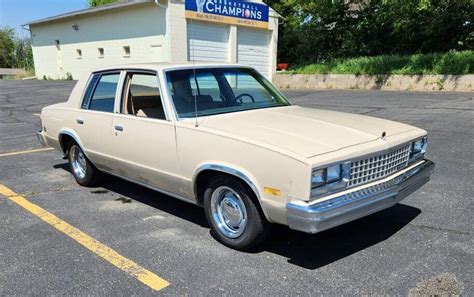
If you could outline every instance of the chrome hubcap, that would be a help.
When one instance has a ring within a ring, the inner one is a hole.
[[[223,186],[216,189],[211,196],[211,205],[212,217],[214,222],[222,234],[229,238],[237,238],[244,232],[247,221],[247,215],[245,205],[239,195],[229,187]]]
[[[71,160],[72,169],[75,175],[80,179],[84,179],[86,175],[86,159],[82,151],[78,146],[74,145],[70,148]]]

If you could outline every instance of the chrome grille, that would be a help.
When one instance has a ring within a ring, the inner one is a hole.
[[[374,156],[360,160],[352,162],[350,178],[348,185],[350,187],[365,183],[388,176],[389,175],[406,167],[410,156],[411,148],[411,143],[405,146],[388,152],[383,154]]]

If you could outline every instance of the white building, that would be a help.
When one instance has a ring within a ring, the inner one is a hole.
[[[58,79],[67,77],[69,72],[75,79],[93,68],[122,64],[148,62],[168,62],[179,63],[189,61],[225,62],[251,65],[271,79],[276,67],[278,32],[278,26],[281,16],[260,1],[226,0],[137,0],[126,2],[77,11],[28,23],[31,33],[36,74],[39,79],[46,78]]]

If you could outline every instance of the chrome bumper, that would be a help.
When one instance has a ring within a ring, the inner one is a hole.
[[[43,135],[42,131],[37,131],[36,133],[37,139],[40,144],[45,147],[48,146],[44,135]]]
[[[288,225],[292,229],[310,233],[317,233],[360,218],[393,206],[429,181],[431,175],[434,171],[435,164],[427,159],[418,164],[395,175],[391,179],[363,188],[359,187],[353,191],[325,201],[309,203],[300,201],[290,202],[286,204]]]

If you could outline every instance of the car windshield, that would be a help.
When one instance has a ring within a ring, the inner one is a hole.
[[[179,118],[188,118],[197,116],[205,116],[249,110],[266,108],[286,106],[290,105],[283,95],[269,82],[253,69],[243,68],[213,68],[209,69],[191,69],[170,71],[166,73],[169,87],[176,111],[177,111]]]

